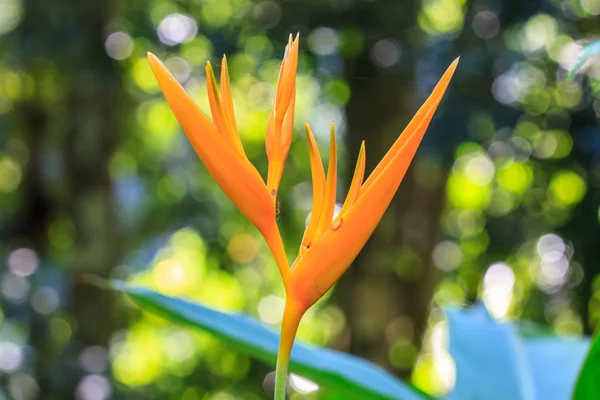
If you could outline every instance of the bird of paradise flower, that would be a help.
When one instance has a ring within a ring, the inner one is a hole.
[[[288,364],[297,330],[304,313],[330,289],[352,263],[375,229],[395,194],[411,162],[458,65],[458,57],[447,69],[431,94],[387,153],[364,182],[365,164],[365,144],[363,140],[349,190],[340,212],[334,217],[337,171],[336,144],[333,124],[331,130],[329,163],[326,176],[321,158],[309,124],[305,123],[313,185],[312,213],[303,237],[297,257],[290,268],[276,220],[277,198],[279,185],[291,142],[294,116],[299,37],[294,39],[290,36],[281,65],[275,100],[266,128],[266,151],[268,159],[268,175],[266,183],[246,156],[237,128],[226,57],[221,60],[220,90],[210,62],[206,66],[206,77],[212,120],[211,122],[153,53],[147,53],[150,66],[169,105],[190,142],[207,169],[225,193],[246,218],[257,228],[265,239],[275,259],[285,287],[286,297],[276,369],[275,388],[275,400],[285,400]]]

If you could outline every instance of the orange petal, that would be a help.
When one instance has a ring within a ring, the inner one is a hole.
[[[299,34],[297,34],[296,39],[292,41],[292,35],[290,35],[288,44],[285,51],[284,57],[280,71],[280,75],[278,81],[278,85],[276,94],[275,111],[276,119],[282,120],[288,109],[295,83],[296,73],[298,61],[298,54]]]
[[[246,157],[238,131],[235,115],[231,90],[230,78],[229,76],[227,60],[225,54],[222,59],[221,68],[221,79],[220,77],[222,107],[225,121],[227,126],[227,129],[232,138],[237,149]]]
[[[324,197],[326,184],[324,170],[318,147],[313,134],[308,123],[305,123],[306,132],[309,149],[310,164],[311,168],[313,192],[312,209],[310,219],[302,240],[301,253],[310,247],[320,218]]]
[[[281,142],[280,149],[281,153],[281,157],[284,161],[287,157],[292,140],[294,118],[296,91],[296,86],[294,85],[291,98],[288,109],[286,113],[282,124],[281,135]]]
[[[459,60],[455,60],[448,69],[432,93],[403,132],[404,139],[401,146],[394,145],[395,152],[389,157],[385,156],[381,163],[386,163],[382,167],[378,166],[375,170],[379,172],[365,189],[366,183],[361,190],[358,199],[339,220],[338,224],[327,231],[313,243],[311,248],[292,270],[292,289],[295,297],[310,306],[329,290],[354,260],[376,227],[397,190],[418,148],[422,138],[445,92]]]
[[[215,124],[218,130],[223,134],[228,135],[227,129],[225,123],[223,112],[218,85],[210,62],[208,60],[205,67],[206,77],[206,81],[208,94],[212,117]]]
[[[361,189],[361,192],[365,191],[372,183],[398,151],[409,138],[409,135],[403,134],[399,136],[399,137],[370,175]],[[438,96],[441,98],[445,92],[447,86],[458,64],[459,58],[457,58],[450,65],[434,89],[427,101],[431,101],[432,97]],[[403,132],[412,132],[420,122],[428,112],[428,108],[426,108],[427,102],[417,111],[417,112]],[[443,82],[447,82],[444,86]]]
[[[337,160],[336,143],[334,127],[333,123],[331,124],[330,141],[330,151],[325,195],[319,220],[315,233],[315,237],[317,240],[320,235],[331,227],[335,209],[336,193],[337,167]]]
[[[225,135],[235,149],[241,154],[245,156],[245,154],[238,136],[234,132],[231,125],[226,116],[215,75],[211,65],[208,60],[205,68],[206,74],[206,81],[209,100],[213,121],[222,135]]]
[[[260,175],[251,163],[237,152],[231,144],[229,139],[220,134],[215,126],[196,105],[183,88],[172,76],[161,62],[152,54],[148,52],[148,59],[153,72],[169,105],[191,144],[211,175],[243,215],[262,232],[270,231],[275,221],[270,196]]]
[[[354,173],[349,190],[344,203],[340,212],[331,226],[335,226],[342,216],[354,203],[358,197],[361,186],[362,185],[364,176],[366,159],[365,142],[363,141],[361,145]]]
[[[296,90],[295,89],[295,82],[298,59],[298,45],[299,39],[297,35],[296,40],[292,41],[290,35],[290,40],[286,48],[284,58],[280,70],[276,95],[276,99],[268,122],[265,143],[268,160],[268,173],[267,186],[270,192],[275,196],[277,192],[281,178],[291,142],[293,123]]]

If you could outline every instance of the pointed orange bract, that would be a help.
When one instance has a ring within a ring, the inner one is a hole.
[[[366,162],[365,146],[365,142],[362,141],[355,169],[349,190],[344,203],[340,212],[332,224],[332,228],[333,227],[337,226],[337,223],[341,218],[355,202],[359,195],[360,190],[363,182]]]
[[[221,88],[221,96],[224,115],[230,126],[231,127],[232,135],[243,151],[237,127],[234,110],[230,79],[229,75],[227,59],[225,54],[222,59],[221,68],[221,76],[220,80]]]
[[[307,138],[309,145],[309,155],[311,168],[313,192],[312,209],[308,225],[306,229],[301,243],[300,256],[310,247],[315,231],[319,222],[325,193],[326,183],[323,165],[321,159],[319,151],[313,134],[308,123],[305,123]]]
[[[227,137],[236,150],[245,158],[246,156],[241,141],[237,132],[237,127],[234,127],[235,121],[235,117],[233,111],[233,106],[230,94],[227,90],[229,88],[228,73],[224,73],[226,82],[221,81],[221,85],[225,88],[225,94],[229,95],[229,99],[222,99],[213,69],[211,64],[208,61],[205,68],[206,74],[206,82],[208,90],[208,94],[211,111],[215,125],[221,134]],[[226,62],[221,68],[226,71]],[[224,102],[231,102],[227,107]]]
[[[334,127],[332,122],[330,137],[330,150],[325,194],[324,197],[320,214],[319,221],[315,230],[314,237],[318,237],[331,226],[331,224],[335,209],[336,196],[337,170],[337,149],[335,137]]]
[[[272,196],[272,201],[275,202],[286,159],[288,154],[292,138],[296,89],[295,79],[298,61],[298,54],[299,34],[293,42],[291,34],[286,48],[284,58],[281,66],[276,94],[276,99],[268,122],[265,142],[268,161],[268,173],[267,186],[269,191]]]

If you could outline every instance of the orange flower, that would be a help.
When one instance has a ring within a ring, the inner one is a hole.
[[[205,67],[209,99],[213,122],[208,119],[155,56],[149,53],[148,57],[151,67],[167,101],[185,133],[210,173],[230,199],[249,221],[257,227],[266,240],[276,260],[286,289],[286,299],[277,364],[275,398],[284,400],[288,361],[298,326],[305,311],[323,296],[348,268],[365,244],[381,219],[397,190],[416,152],[423,136],[446,90],[458,63],[458,59],[451,64],[429,97],[391,148],[364,183],[365,161],[365,146],[363,142],[347,197],[339,214],[334,218],[337,171],[335,134],[332,124],[329,163],[326,177],[318,148],[309,125],[305,124],[308,139],[313,188],[312,214],[303,238],[298,255],[290,270],[276,222],[275,208],[278,188],[291,142],[293,124],[296,88],[295,80],[298,61],[298,37],[292,41],[291,36],[281,66],[275,101],[267,126],[266,139],[266,150],[268,158],[268,176],[266,184],[246,156],[237,129],[226,59],[222,61],[220,91],[210,63]]]
[[[416,152],[428,126],[444,94],[458,63],[458,58],[449,67],[429,97],[413,118],[402,134],[363,184],[365,165],[365,143],[362,143],[353,177],[348,194],[340,212],[333,221],[336,187],[336,150],[335,137],[332,124],[329,164],[326,181],[319,153],[310,126],[306,124],[313,183],[313,195],[312,214],[303,238],[298,257],[291,268],[290,293],[299,304],[306,308],[310,307],[328,291],[350,265],[363,247],[378,224],[395,194]]]
[[[302,241],[298,256],[291,268],[291,275],[287,286],[286,299],[277,366],[276,389],[276,399],[284,397],[288,361],[297,328],[304,312],[324,295],[350,266],[373,232],[393,198],[416,152],[428,126],[446,90],[458,63],[457,58],[446,71],[428,99],[418,111],[404,131],[364,183],[365,157],[365,145],[362,143],[352,181],[345,201],[339,214],[333,219],[335,204],[336,182],[336,143],[332,124],[329,163],[326,179],[320,155],[310,127],[306,124],[313,184],[313,194],[312,213]]]
[[[211,64],[207,61],[206,70],[206,80],[211,111],[213,121],[209,120],[154,54],[148,53],[148,58],[151,68],[170,107],[196,152],[209,172],[233,203],[242,213],[264,236],[276,260],[286,287],[289,274],[289,267],[277,225],[275,211],[278,187],[291,142],[295,99],[295,80],[298,57],[298,36],[293,42],[290,36],[280,73],[276,99],[267,129],[266,146],[269,163],[267,185],[263,180],[257,170],[247,158],[237,129],[226,57],[222,59],[220,92]]]

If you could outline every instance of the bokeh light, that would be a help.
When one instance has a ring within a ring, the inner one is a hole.
[[[23,353],[21,347],[13,343],[5,341],[0,341],[0,369],[4,372],[13,372],[19,369],[23,361]]]
[[[515,275],[510,266],[504,263],[497,263],[490,266],[486,271],[483,282],[483,299],[490,313],[497,318],[502,318],[506,316],[512,301],[512,294],[515,283]]]
[[[170,46],[191,41],[195,36],[198,30],[197,22],[192,17],[185,15],[175,13],[177,14],[170,14],[161,21],[157,29],[158,36],[161,42]]]
[[[2,0],[0,3],[0,35],[5,34],[11,31],[17,27],[21,20],[23,13],[23,5],[22,1],[18,0]]]
[[[472,24],[472,28],[476,35],[484,39],[490,39],[494,37],[499,32],[500,26],[500,22],[497,15],[489,10],[485,10],[477,13],[474,18]]]
[[[315,383],[307,379],[295,374],[290,374],[289,379],[289,383],[292,388],[297,392],[303,394],[307,394],[315,392],[319,389],[319,386]]]
[[[332,54],[337,51],[339,43],[339,36],[337,32],[333,29],[328,27],[319,27],[311,32],[308,38],[308,45],[312,51],[320,55],[328,55]]]
[[[401,54],[401,49],[398,43],[391,39],[383,39],[376,42],[373,46],[371,52],[371,56],[375,64],[381,67],[385,68],[390,67],[399,61]]]
[[[105,46],[107,54],[112,58],[116,60],[123,60],[129,57],[133,50],[133,43],[131,37],[127,33],[123,32],[115,32],[108,36],[105,42]]]
[[[39,260],[37,254],[33,250],[26,248],[20,248],[12,251],[8,257],[8,266],[13,274],[20,277],[26,277],[32,275],[38,268],[39,264]]]

